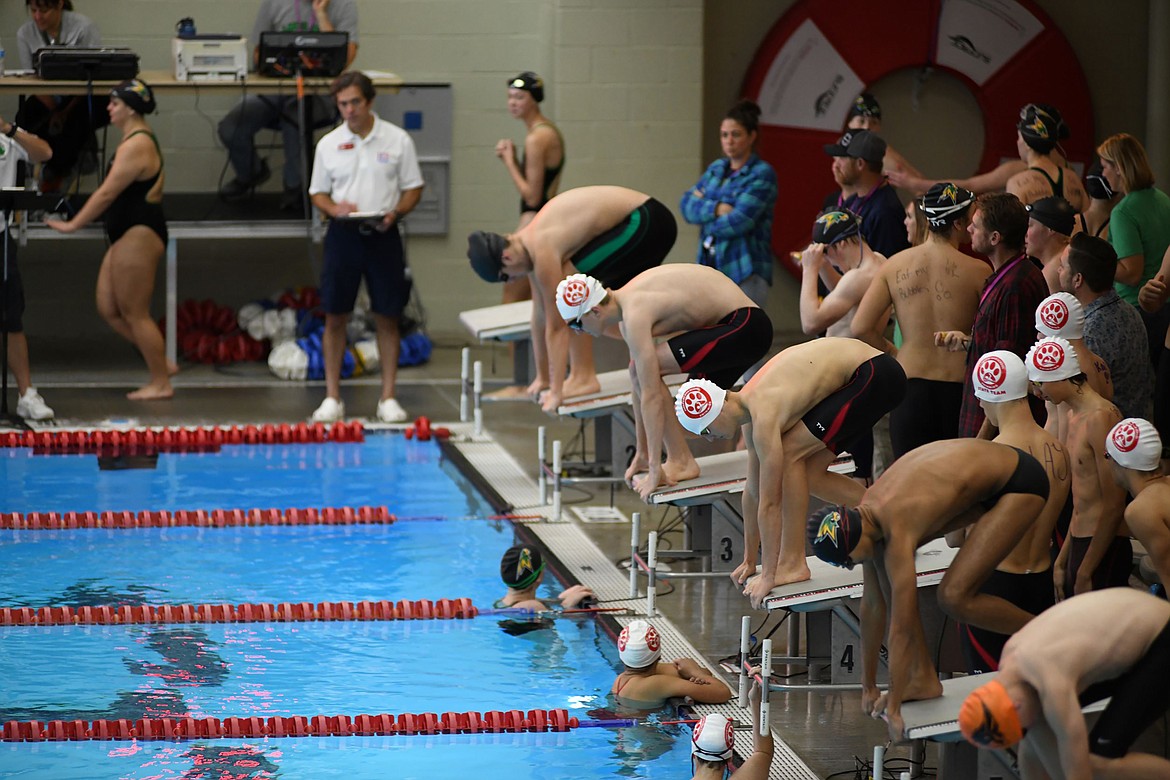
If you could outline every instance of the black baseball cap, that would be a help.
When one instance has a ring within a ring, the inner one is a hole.
[[[844,133],[836,144],[829,144],[822,147],[827,155],[834,157],[848,157],[862,159],[872,163],[879,163],[883,160],[887,146],[886,142],[874,133],[866,130],[857,130]]]

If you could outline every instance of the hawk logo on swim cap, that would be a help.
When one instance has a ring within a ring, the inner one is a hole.
[[[1140,430],[1137,424],[1131,420],[1126,420],[1116,425],[1111,434],[1111,439],[1114,446],[1119,451],[1124,453],[1131,452],[1137,445],[1140,439]]]
[[[1067,323],[1069,319],[1069,311],[1064,301],[1058,298],[1052,298],[1041,305],[1040,312],[1040,317],[1043,323],[1051,329],[1057,331],[1061,330]]]
[[[1052,372],[1057,370],[1064,364],[1066,356],[1063,348],[1058,344],[1052,341],[1041,343],[1032,349],[1032,363],[1039,370],[1045,372]]]
[[[815,544],[827,539],[833,543],[835,547],[840,547],[838,535],[841,521],[841,516],[839,512],[834,510],[824,516],[819,526],[815,540]]]
[[[952,203],[955,203],[958,199],[958,190],[957,186],[951,183],[947,183],[944,187],[939,200],[948,200]]]
[[[992,355],[987,355],[980,359],[976,369],[979,382],[985,389],[995,390],[1001,387],[1006,377],[1006,366],[1000,357]]]
[[[1042,118],[1038,114],[1032,122],[1025,124],[1023,127],[1033,132],[1038,138],[1047,139],[1049,136],[1049,132],[1047,127]]]
[[[833,211],[818,217],[817,222],[819,224],[826,228],[832,227],[834,225],[845,221],[848,217],[843,212]]]
[[[574,307],[580,306],[585,301],[589,294],[589,290],[586,284],[582,281],[578,279],[572,279],[567,281],[562,290],[562,298],[567,305]]]

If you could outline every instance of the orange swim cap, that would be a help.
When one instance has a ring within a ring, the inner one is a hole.
[[[978,747],[992,749],[1002,749],[1014,745],[1024,737],[1018,712],[1005,687],[995,679],[970,693],[960,709],[959,724],[961,732],[967,740]]]

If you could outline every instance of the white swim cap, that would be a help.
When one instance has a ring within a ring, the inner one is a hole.
[[[685,429],[695,434],[701,434],[718,416],[723,407],[727,391],[707,379],[694,379],[686,382],[679,389],[676,397],[675,408],[677,418]]]
[[[619,657],[626,666],[633,669],[641,669],[657,663],[661,652],[661,645],[658,633],[646,620],[633,620],[621,631],[618,641]]]
[[[585,274],[574,274],[565,278],[558,284],[556,292],[556,304],[561,317],[567,322],[576,320],[588,312],[602,301],[606,295],[604,286],[597,279]]]
[[[1122,467],[1139,471],[1153,471],[1158,467],[1161,458],[1162,444],[1158,432],[1150,422],[1140,418],[1127,418],[1113,426],[1106,439],[1106,449],[1109,456]]]
[[[1028,393],[1028,376],[1023,362],[1016,354],[1006,350],[997,350],[987,353],[979,358],[972,373],[975,397],[979,400],[996,403],[1000,403],[1027,397]]]
[[[1077,298],[1068,293],[1058,292],[1044,299],[1038,307],[1035,314],[1035,324],[1037,331],[1047,336],[1057,336],[1067,339],[1079,339],[1083,337],[1084,313],[1083,307]]]
[[[1075,376],[1081,372],[1076,351],[1068,341],[1059,337],[1047,337],[1037,341],[1029,351],[1025,361],[1029,379],[1034,382],[1051,382],[1065,380]]]
[[[693,729],[692,736],[692,755],[701,759],[709,761],[717,761],[730,759],[734,749],[734,734],[732,721],[722,714],[709,714],[700,719]]]

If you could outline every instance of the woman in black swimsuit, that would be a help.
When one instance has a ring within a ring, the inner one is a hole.
[[[168,398],[174,394],[169,377],[178,368],[167,364],[163,335],[149,313],[156,271],[166,247],[167,231],[161,204],[163,185],[163,161],[157,140],[143,116],[154,111],[156,104],[149,86],[138,78],[124,82],[113,89],[108,109],[111,123],[123,133],[105,180],[70,221],[50,220],[46,224],[61,233],[71,233],[87,225],[104,213],[109,247],[102,261],[96,289],[97,310],[114,330],[137,347],[145,359],[150,375],[149,383],[127,395],[132,401]]]

